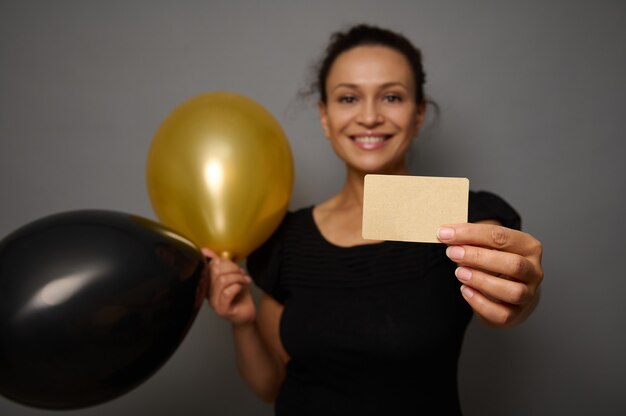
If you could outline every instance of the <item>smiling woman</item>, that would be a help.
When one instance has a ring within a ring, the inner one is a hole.
[[[472,223],[441,226],[438,237],[446,245],[363,240],[362,236],[363,182],[366,173],[407,174],[405,159],[412,140],[417,135],[425,114],[424,77],[420,52],[402,35],[373,26],[360,25],[332,36],[317,77],[320,119],[325,134],[338,157],[345,163],[346,175],[341,191],[326,201],[288,214],[276,233],[247,259],[250,276],[234,262],[218,258],[209,248],[203,252],[213,260],[205,271],[212,280],[209,302],[217,314],[232,322],[238,366],[242,377],[260,398],[275,403],[276,415],[302,415],[461,414],[456,382],[457,364],[464,333],[473,313],[491,325],[504,327],[522,322],[533,310],[538,300],[542,275],[540,242],[519,230],[520,220],[516,212],[498,196],[483,192],[470,194],[469,218]],[[263,291],[259,306],[255,304],[248,288],[253,280]]]
[[[405,156],[413,138],[417,133],[424,116],[424,103],[416,101],[414,82],[409,63],[401,53],[387,47],[371,45],[356,47],[340,55],[336,60],[326,82],[328,101],[319,103],[320,118],[325,134],[331,142],[336,153],[348,165],[348,175],[354,175],[360,180],[364,173],[397,174],[406,174]]]

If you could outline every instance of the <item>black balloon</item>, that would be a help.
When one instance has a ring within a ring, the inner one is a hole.
[[[180,344],[194,320],[204,297],[205,287],[201,277],[204,260],[198,249],[186,239],[155,222],[128,214],[99,210],[87,210],[62,213],[37,220],[18,229],[0,242],[0,395],[29,406],[50,409],[74,409],[102,403],[125,393],[142,383],[163,365]]]

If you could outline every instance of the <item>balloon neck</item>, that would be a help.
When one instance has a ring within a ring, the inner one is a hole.
[[[220,254],[220,256],[221,258],[233,261],[235,261],[235,258],[233,253],[226,251],[222,251]]]

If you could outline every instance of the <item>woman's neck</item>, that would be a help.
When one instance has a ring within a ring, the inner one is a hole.
[[[361,236],[361,222],[363,210],[364,179],[365,173],[356,172],[348,169],[343,187],[340,192],[324,202],[316,206],[313,211],[314,219],[321,233],[326,239],[334,244],[341,246],[351,246],[355,245],[376,243],[376,241],[364,240]],[[397,174],[401,174],[399,170]]]
[[[346,178],[343,186],[340,192],[333,197],[337,205],[345,209],[351,209],[358,208],[359,211],[362,211],[364,188],[364,178],[367,172],[358,171],[348,168],[346,172]],[[403,175],[407,175],[408,172],[404,166],[402,166],[392,172],[384,174]]]
[[[365,174],[356,173],[348,171],[342,189],[335,197],[337,205],[345,209],[351,209],[358,208],[362,209],[364,189],[364,178]]]

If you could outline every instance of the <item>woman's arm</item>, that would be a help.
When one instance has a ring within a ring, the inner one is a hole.
[[[285,369],[288,358],[280,342],[278,328],[283,306],[268,295],[263,294],[261,299],[256,322],[242,325],[233,325],[233,332],[235,344],[237,365],[241,376],[255,393],[258,397],[267,402],[274,402],[285,375]]]
[[[268,295],[263,294],[257,311],[249,286],[251,280],[242,269],[230,260],[221,259],[205,248],[204,254],[212,259],[210,265],[205,271],[209,276],[211,284],[208,296],[209,303],[217,315],[230,321],[232,325],[237,365],[240,375],[257,396],[268,402],[274,401],[284,378],[285,368],[288,358],[280,342],[278,324],[284,307]]]

